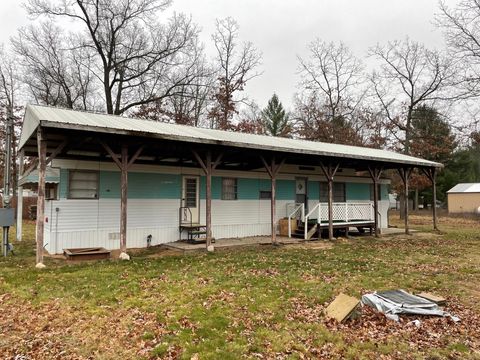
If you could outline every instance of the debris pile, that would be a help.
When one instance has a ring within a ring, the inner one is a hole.
[[[480,316],[475,311],[461,306],[458,300],[450,297],[447,307],[443,308],[438,304],[447,305],[445,299],[428,293],[413,295],[401,290],[391,290],[389,291],[366,294],[362,298],[361,316],[353,317],[347,316],[343,319],[339,320],[325,312],[324,324],[330,331],[341,332],[345,341],[349,344],[357,342],[375,342],[379,344],[387,344],[402,339],[407,340],[412,349],[423,349],[435,347],[442,348],[448,346],[454,338],[472,351],[480,351],[480,343],[476,340],[478,329],[480,329]],[[408,302],[401,303],[404,297],[409,298]],[[413,307],[415,302],[419,303],[420,307]],[[417,308],[421,312],[416,314]]]

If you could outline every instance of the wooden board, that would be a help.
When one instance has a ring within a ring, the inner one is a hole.
[[[100,247],[94,247],[92,248],[78,248],[64,249],[64,254],[68,260],[89,260],[106,259],[110,258],[110,251],[104,248]]]
[[[433,302],[437,304],[438,305],[445,305],[446,303],[446,299],[440,296],[431,293],[425,292],[421,292],[423,293],[415,294],[418,296]]]
[[[326,309],[326,315],[328,318],[332,318],[340,322],[341,322],[347,319],[356,312],[356,310],[360,303],[361,302],[357,299],[341,293],[341,294],[337,296],[334,300]]]

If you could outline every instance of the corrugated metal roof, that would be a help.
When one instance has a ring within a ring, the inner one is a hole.
[[[46,183],[59,183],[60,181],[60,169],[48,166],[47,168],[46,166]],[[27,184],[34,184],[38,183],[38,169],[35,169],[25,176],[23,176],[19,179],[18,184],[20,186]]]
[[[365,159],[393,163],[431,167],[442,167],[441,164],[415,157],[389,151],[362,147],[284,138],[210,129],[131,118],[104,114],[85,112],[35,105],[27,105],[20,143],[20,149],[24,146],[26,142],[33,134],[40,122],[42,126],[51,127],[58,127],[103,132],[126,134],[134,134],[197,143],[207,143],[238,147],[245,147],[266,150],[358,159]]]
[[[455,185],[452,189],[448,190],[447,193],[480,193],[480,183],[458,183],[460,184]]]

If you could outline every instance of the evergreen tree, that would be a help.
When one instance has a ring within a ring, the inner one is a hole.
[[[288,114],[286,112],[277,95],[275,93],[269,101],[267,106],[262,112],[262,118],[266,132],[268,135],[286,137],[291,133],[291,128]]]

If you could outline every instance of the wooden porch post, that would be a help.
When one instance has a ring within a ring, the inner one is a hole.
[[[122,144],[120,157],[116,154],[113,151],[106,143],[100,142],[102,145],[112,158],[121,171],[121,182],[120,187],[121,193],[120,216],[120,253],[119,258],[123,260],[129,260],[130,258],[126,251],[127,251],[127,214],[128,184],[128,171],[135,161],[140,155],[144,148],[142,145],[129,160],[129,153],[127,144]]]
[[[128,147],[123,143],[121,150],[121,168],[120,166],[121,174],[121,194],[120,229],[120,249],[121,255],[126,254],[127,242],[127,209],[128,187]]]
[[[23,215],[23,185],[18,185],[17,193],[17,206],[16,237],[17,241],[22,241],[22,237]],[[24,168],[24,150],[22,149],[19,154],[19,170],[17,179],[20,179],[23,174]],[[18,184],[18,180],[17,180],[17,184]]]
[[[373,182],[374,206],[374,221],[375,233],[375,237],[379,237],[380,233],[379,232],[379,222],[378,213],[379,215],[378,200],[379,196],[378,191],[378,185],[382,172],[382,168],[376,168],[378,167],[371,168],[369,165],[368,170],[369,172]]]
[[[432,184],[432,190],[433,200],[432,209],[433,225],[433,229],[438,231],[437,219],[436,200],[437,202],[436,189],[436,179],[437,169],[435,168],[429,168],[427,169],[422,169],[422,170],[427,177],[428,177]]]
[[[205,174],[206,178],[206,248],[208,252],[214,251],[214,247],[212,244],[211,214],[211,185],[212,173],[215,168],[219,165],[223,154],[219,154],[216,159],[216,160],[212,162],[212,155],[211,151],[207,151],[206,155],[205,160],[201,158],[199,154],[195,151],[192,151],[197,161],[202,168]]]
[[[271,237],[273,245],[277,245],[276,236],[276,176],[280,169],[280,168],[284,163],[286,159],[282,159],[280,163],[276,164],[275,157],[272,157],[270,164],[262,157],[261,158],[262,162],[270,177],[271,181]]]
[[[412,172],[412,168],[400,168],[402,169],[398,169],[399,174],[402,179],[404,186],[404,212],[405,230],[405,234],[410,234],[409,227],[409,221],[408,216],[409,212],[408,205],[408,193],[409,189],[408,184],[409,178]]]
[[[44,130],[39,126],[37,130],[38,163],[38,184],[37,207],[36,236],[36,268],[42,268],[46,266],[43,264],[44,232],[44,228],[45,216],[44,212],[45,208],[45,187],[46,165],[46,144]]]
[[[336,173],[339,167],[338,162],[334,167],[330,162],[326,168],[323,164],[324,163],[320,163],[320,166],[327,180],[328,186],[328,207],[329,229],[329,240],[333,240],[333,180]]]

